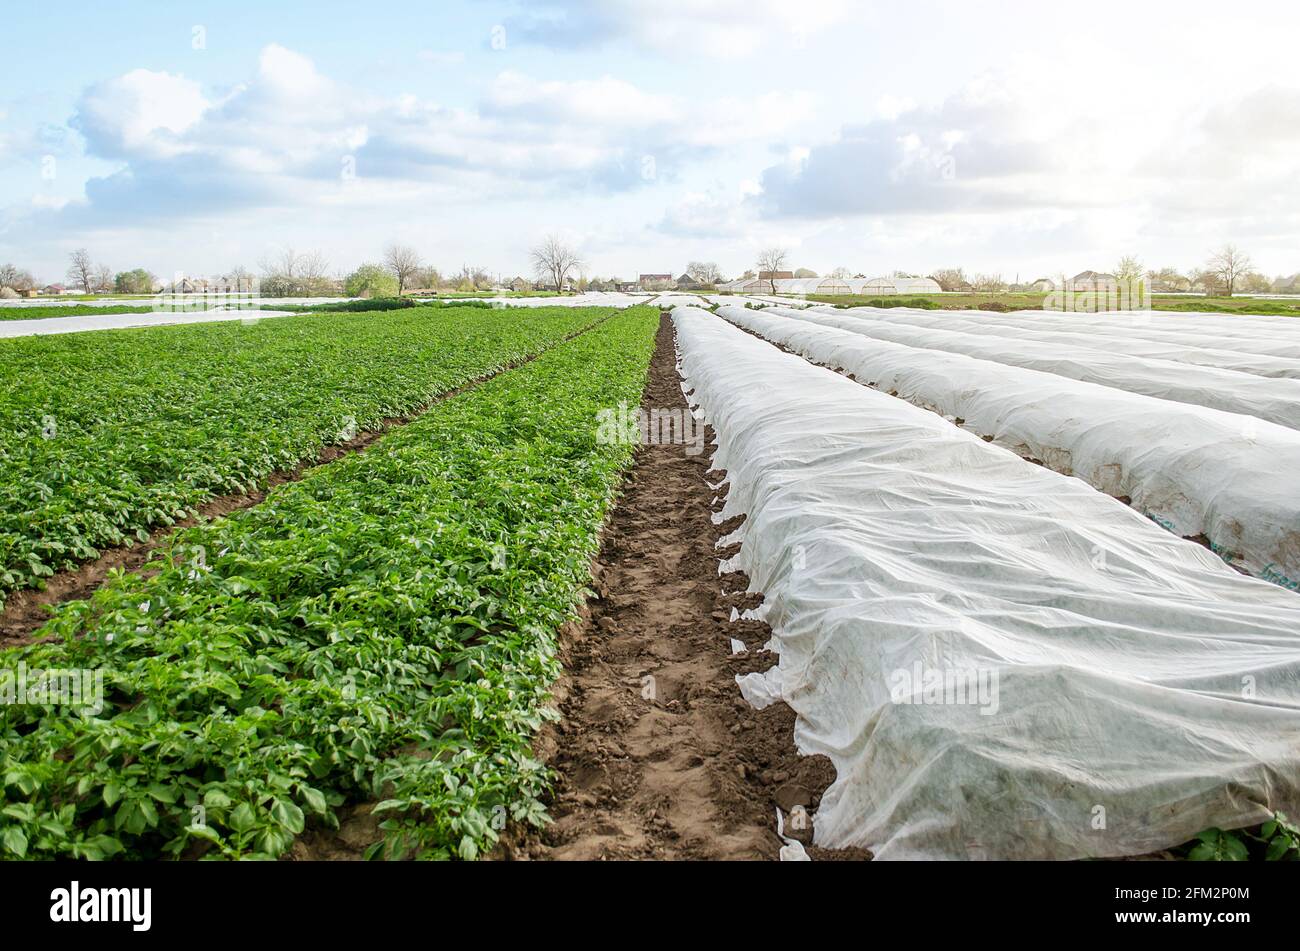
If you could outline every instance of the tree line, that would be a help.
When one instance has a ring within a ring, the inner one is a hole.
[[[160,289],[187,292],[207,290],[259,294],[269,297],[397,297],[414,290],[478,292],[496,288],[501,281],[484,267],[467,264],[446,273],[425,262],[415,247],[396,243],[388,245],[379,260],[364,263],[345,275],[334,276],[324,255],[318,251],[299,252],[291,247],[260,261],[260,276],[243,267],[235,267],[214,282],[194,282],[191,287],[163,286],[152,272],[142,268],[116,272],[81,248],[70,253],[66,276],[68,286],[84,293],[151,294]],[[1300,273],[1269,278],[1257,270],[1248,254],[1229,243],[1210,255],[1203,266],[1183,271],[1173,267],[1146,269],[1135,255],[1123,256],[1111,271],[1098,277],[1129,285],[1146,279],[1154,290],[1223,296],[1269,293],[1300,293]],[[585,264],[577,250],[557,236],[548,236],[530,250],[535,287],[555,291],[616,289],[625,283],[618,278],[586,277]],[[987,293],[1040,290],[1037,283],[1007,282],[1000,273],[976,273],[968,276],[962,268],[942,268],[927,274],[945,291]],[[764,278],[775,292],[778,275],[812,279],[820,275],[806,267],[788,271],[789,250],[779,247],[762,248],[755,260],[757,271],[746,269],[742,279]],[[0,265],[0,297],[16,297],[39,288],[31,272],[9,263]],[[711,288],[727,281],[716,262],[691,261],[684,272],[694,287]],[[839,266],[826,274],[831,278],[870,277]],[[896,270],[891,276],[903,278],[924,276]]]

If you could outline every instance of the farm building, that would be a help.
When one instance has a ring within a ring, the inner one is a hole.
[[[1056,283],[1052,280],[1048,278],[1041,278],[1032,282],[1029,286],[1031,290],[1041,292],[1051,292],[1056,290]]]
[[[666,289],[674,284],[674,276],[670,273],[668,274],[640,274],[638,278],[637,285],[641,290],[649,291]]]
[[[940,293],[942,290],[938,283],[931,278],[878,277],[869,279],[855,279],[844,281],[850,288],[845,292],[857,295],[878,295],[923,294]]]
[[[1116,288],[1119,282],[1115,275],[1091,270],[1086,270],[1076,275],[1067,282],[1067,289],[1078,292],[1088,292]]]
[[[174,294],[196,294],[207,293],[209,290],[209,282],[204,279],[193,279],[185,277],[175,282],[166,288],[166,292]]]
[[[806,296],[821,295],[842,295],[851,293],[848,282],[834,278],[815,278],[800,278],[780,280],[775,281],[777,294],[789,294]]]

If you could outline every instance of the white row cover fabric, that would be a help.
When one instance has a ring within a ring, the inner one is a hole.
[[[704,298],[700,295],[681,292],[666,292],[655,297],[649,301],[650,305],[665,309],[669,309],[679,306],[689,306],[700,307],[704,302]]]
[[[1172,343],[1132,336],[1119,324],[1064,324],[1065,329],[1055,321],[990,313],[952,312],[937,314],[931,311],[909,309],[902,313],[889,311],[889,320],[925,327],[956,330],[966,333],[1071,346],[1230,370],[1266,377],[1300,379],[1300,359],[1241,352],[1222,346],[1227,338],[1212,331],[1188,332],[1180,335],[1185,342]],[[1262,327],[1257,331],[1262,338],[1269,338],[1274,332]]]
[[[1150,311],[1079,314],[1034,310],[1008,313],[974,312],[967,316],[991,317],[1042,327],[1052,326],[1061,329],[1097,328],[1119,333],[1132,338],[1179,344],[1210,334],[1217,348],[1252,354],[1300,360],[1300,319],[1256,315],[1193,314]]]
[[[601,292],[589,291],[580,294],[558,297],[549,297],[545,296],[512,298],[501,297],[485,299],[490,303],[511,307],[612,307],[623,309],[640,304],[648,303],[653,295],[648,293]],[[448,298],[445,302],[454,303],[454,299]]]
[[[779,696],[797,712],[795,742],[804,753],[828,755],[838,772],[815,817],[816,845],[869,847],[879,859],[1064,859],[1141,854],[1183,843],[1210,826],[1241,827],[1264,821],[1277,809],[1296,815],[1300,801],[1300,598],[1279,588],[1235,573],[1207,550],[1169,534],[1118,501],[985,442],[930,413],[787,354],[699,309],[675,309],[684,392],[718,434],[714,468],[727,470],[730,489],[721,518],[748,515],[740,530],[720,543],[744,542],[738,555],[719,569],[747,571],[772,630],[780,664],[767,673],[738,678],[744,693],[758,703]]]
[[[228,309],[174,313],[149,311],[131,314],[93,315],[0,321],[0,339],[5,338],[159,326],[228,321],[252,321],[285,316],[299,316],[300,312],[248,310],[232,310]],[[494,306],[502,308],[529,307],[614,307],[622,309],[648,302],[651,296],[604,292],[592,292],[575,296],[515,298],[483,298]],[[443,302],[454,303],[456,299],[446,298]],[[144,301],[141,306],[148,306],[150,302]],[[319,298],[311,303],[322,303]]]
[[[1134,508],[1181,537],[1206,536],[1221,556],[1247,571],[1295,591],[1300,589],[1300,493],[1296,493],[1296,473],[1300,472],[1300,431],[1204,407],[1153,398],[1040,372],[941,351],[912,348],[774,313],[725,305],[718,312],[736,324],[817,363],[852,374],[859,383],[867,383],[951,419],[962,419],[967,428],[1023,456],[1035,457],[1062,474],[1078,476],[1106,494],[1129,497]]]
[[[1200,405],[1266,420],[1294,429],[1300,429],[1300,380],[1268,378],[1228,370],[1030,340],[983,336],[954,330],[923,327],[892,318],[890,311],[859,309],[830,312],[819,309],[798,310],[776,307],[778,313],[799,314],[806,320],[905,345],[963,354],[1007,365],[1028,368],[1163,399]]]
[[[772,292],[774,283],[777,294],[801,295],[813,296],[872,295],[927,294],[943,293],[940,285],[931,278],[900,278],[894,277],[852,278],[815,277],[811,278],[779,278],[774,281],[751,278],[743,278],[720,285],[720,289],[742,293]]]
[[[1121,319],[1130,321],[1140,326],[1162,327],[1173,330],[1196,327],[1203,329],[1223,328],[1252,337],[1257,336],[1260,327],[1268,326],[1283,332],[1292,340],[1300,339],[1300,321],[1294,316],[1271,315],[1242,312],[1214,312],[1130,310],[1078,315],[1103,320]],[[1055,311],[1046,311],[1067,320],[1076,315]],[[1032,314],[1040,311],[1031,310],[1014,312],[1020,314]]]

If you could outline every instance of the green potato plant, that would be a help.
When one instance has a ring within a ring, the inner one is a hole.
[[[0,673],[27,667],[102,670],[105,702],[99,711],[36,703],[0,707],[0,857],[274,859],[287,853],[306,829],[333,829],[346,808],[372,805],[383,836],[368,850],[371,858],[473,859],[492,847],[507,822],[542,824],[549,774],[530,748],[558,668],[556,635],[584,594],[602,526],[633,449],[597,439],[597,412],[641,398],[659,313],[641,306],[617,315],[524,365],[446,400],[371,446],[275,489],[257,506],[180,531],[141,574],[115,574],[90,600],[63,605],[43,631],[55,639],[0,654]],[[539,316],[532,333],[551,333],[554,324]],[[508,351],[478,361],[506,361]]]

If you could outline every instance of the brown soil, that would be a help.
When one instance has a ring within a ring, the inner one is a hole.
[[[99,557],[76,568],[59,572],[47,579],[39,589],[25,589],[9,593],[0,610],[0,650],[21,646],[37,640],[33,635],[50,617],[53,607],[63,602],[86,599],[99,589],[112,570],[136,571],[145,565],[174,532],[198,523],[257,505],[277,486],[302,479],[311,470],[353,453],[364,451],[392,429],[406,425],[438,404],[477,386],[503,373],[527,364],[549,350],[593,329],[605,321],[607,316],[532,354],[439,395],[408,416],[385,418],[377,430],[361,433],[347,442],[323,447],[317,458],[292,468],[271,473],[256,491],[215,497],[198,507],[195,515],[154,531],[147,541],[105,550]]]
[[[550,811],[555,821],[540,833],[507,835],[495,855],[507,859],[775,859],[782,844],[775,832],[777,804],[787,812],[800,805],[811,815],[835,772],[825,757],[800,757],[793,744],[794,713],[784,703],[757,712],[742,699],[734,677],[772,666],[776,656],[760,652],[771,632],[760,622],[727,623],[733,607],[743,610],[761,603],[761,595],[744,595],[748,582],[740,572],[720,577],[715,542],[741,521],[716,526],[711,522],[713,493],[705,481],[718,482],[724,474],[710,471],[707,454],[691,455],[687,445],[642,445],[603,535],[603,548],[593,569],[594,597],[579,620],[561,633],[565,673],[554,692],[562,720],[543,729],[537,748],[559,775]],[[674,331],[666,314],[662,320],[643,402],[644,408],[686,409],[675,366]],[[748,653],[732,655],[730,638],[745,642]],[[811,827],[795,834],[810,842]],[[847,857],[870,857],[856,850]]]

